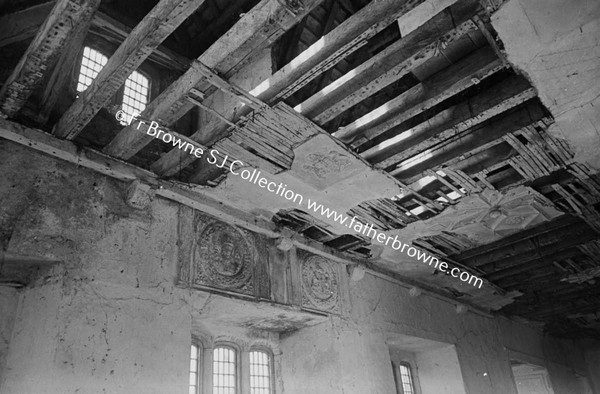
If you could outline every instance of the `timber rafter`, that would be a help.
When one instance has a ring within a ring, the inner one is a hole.
[[[0,114],[6,117],[14,117],[24,105],[33,92],[39,85],[48,70],[63,50],[70,37],[76,30],[76,26],[80,24],[87,25],[98,7],[100,0],[58,0],[53,7],[22,57],[10,76],[0,90]]]

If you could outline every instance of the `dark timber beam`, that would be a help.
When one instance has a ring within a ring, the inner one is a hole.
[[[392,23],[395,23],[397,19],[417,6],[428,1],[422,0],[409,0],[405,1],[389,0],[376,0],[371,2],[340,24],[336,28],[313,44],[275,74],[264,83],[265,89],[261,92],[259,97],[266,101],[285,99],[319,75],[367,43],[369,39]]]
[[[541,306],[540,300],[547,300],[555,305],[561,300],[568,300],[574,298],[579,298],[583,296],[600,295],[600,286],[584,285],[562,282],[562,283],[543,292],[532,293],[519,297],[517,303],[523,305],[514,305],[514,307],[509,309],[517,309],[524,306],[534,308]]]
[[[37,32],[54,5],[56,1],[52,1],[42,4],[36,5],[20,11],[0,17],[0,48],[6,45],[32,38]],[[125,40],[132,30],[130,27],[101,12],[97,11],[92,18],[92,25],[90,29],[91,33],[118,44]],[[192,61],[160,45],[149,57],[150,60],[166,68],[184,72],[189,66]]]
[[[459,255],[454,258],[468,265],[478,266],[492,263],[508,257],[513,257],[521,253],[535,250],[542,245],[553,243],[565,236],[574,232],[589,230],[588,224],[580,220],[563,222],[559,220],[553,227],[548,227],[549,231],[542,231],[531,237],[524,236],[523,238],[517,238],[514,243],[508,244],[500,248],[491,249],[486,253],[466,258]]]
[[[522,265],[541,258],[553,256],[553,254],[569,248],[589,241],[599,236],[586,226],[581,228],[575,228],[567,234],[557,235],[547,239],[543,239],[539,241],[539,245],[532,249],[521,252],[517,254],[507,254],[507,257],[489,262],[486,262],[487,259],[481,259],[478,261],[474,261],[466,265],[476,267],[485,271],[496,270]]]
[[[132,28],[101,12],[97,12],[92,21],[92,25],[90,29],[90,33],[115,43],[120,44],[131,34]],[[159,65],[168,69],[172,69],[183,73],[191,65],[191,60],[161,45],[159,45],[148,57],[149,60]]]
[[[551,266],[553,262],[562,260],[579,254],[578,250],[572,247],[571,247],[548,256],[542,257],[523,264],[516,265],[508,268],[496,270],[484,276],[488,279],[495,282],[502,279],[507,284],[508,278],[521,274],[529,272],[534,272],[542,268]],[[534,290],[529,287],[523,290]]]
[[[493,243],[474,248],[461,253],[460,254],[451,256],[454,259],[463,262],[478,255],[486,255],[494,250],[503,249],[515,243],[523,241],[546,233],[555,231],[581,221],[582,220],[576,217],[576,216],[565,214],[547,223],[544,223],[521,232],[511,235]]]
[[[53,70],[48,79],[44,81],[41,96],[39,100],[39,106],[36,119],[41,125],[46,123],[54,107],[67,88],[73,77],[72,73],[73,69],[79,62],[82,47],[92,21],[90,16],[75,26],[73,34],[69,38],[65,49],[60,56]]]
[[[175,182],[160,180],[155,174],[88,148],[80,148],[70,141],[61,140],[50,134],[36,129],[29,128],[18,123],[0,119],[0,137],[78,166],[84,167],[118,180],[127,182],[139,180],[155,189],[155,195],[204,212],[228,223],[273,238],[282,236],[275,224],[233,207],[228,206],[217,200],[196,190],[191,190],[187,185]],[[293,235],[292,241],[296,247],[325,257],[343,264],[354,263],[362,263],[362,261],[299,235]]]
[[[564,314],[570,315],[591,313],[600,311],[600,303],[593,299],[579,298],[575,301],[565,303],[566,305],[560,305],[553,307],[555,308],[550,307],[545,310],[540,310],[526,315],[526,317],[535,320],[547,320],[556,317],[565,318]]]
[[[374,139],[395,127],[431,108],[445,100],[477,84],[482,80],[503,69],[504,65],[495,55],[491,49],[486,47],[475,52],[449,67],[435,74],[398,96],[346,126],[333,133],[335,137],[348,144],[359,138],[370,140]]]
[[[36,34],[44,20],[46,19],[55,4],[55,0],[30,7],[26,9],[9,14],[0,17],[0,48],[13,43],[22,41],[32,37]]]
[[[118,90],[129,76],[152,52],[165,39],[205,1],[203,0],[161,0],[144,18],[120,46],[94,80],[91,85],[73,104],[63,115],[54,128],[54,134],[60,138],[71,139],[75,138],[106,103]]]
[[[540,105],[536,102],[532,102],[515,110],[504,114],[496,121],[488,125],[480,126],[466,132],[457,140],[430,150],[425,151],[412,158],[394,166],[390,173],[397,178],[407,183],[410,183],[423,176],[421,173],[435,166],[443,164],[445,162],[488,143],[494,141],[507,134],[528,126],[542,118],[544,114]],[[384,168],[378,164],[377,167]]]
[[[492,87],[460,104],[450,107],[422,123],[410,128],[410,135],[405,136],[400,133],[394,138],[385,141],[360,154],[365,158],[374,163],[379,163],[383,168],[408,159],[421,152],[432,148],[453,138],[459,138],[460,134],[469,129],[479,125],[495,116],[514,108],[535,97],[537,94],[534,88],[530,87],[528,82],[522,78],[515,76]]]
[[[367,43],[367,40],[397,20],[401,16],[426,1],[422,0],[410,0],[403,2],[395,0],[380,0],[371,2],[347,19],[300,54],[289,63],[250,92],[269,104],[286,98],[346,57]],[[195,159],[189,156],[181,155],[179,151],[173,149],[152,165],[163,175],[173,175],[179,168],[183,168],[192,163]],[[191,138],[206,145],[210,145],[223,136],[227,128],[221,122],[215,121],[206,125],[191,136]],[[229,108],[224,112],[232,113],[234,108]],[[246,111],[238,115],[246,115]]]
[[[319,4],[321,0],[308,0],[301,3],[289,0],[263,0],[241,18],[232,28],[205,51],[197,60],[223,76],[229,77],[236,72],[240,66],[252,56],[270,45],[286,31],[292,27],[315,7]],[[141,116],[146,119],[156,120],[160,125],[169,126],[190,110],[194,105],[187,100],[186,96],[193,86],[200,91],[205,91],[211,87],[207,82],[201,82],[204,77],[201,71],[192,66],[176,81],[172,84],[155,99],[147,105]],[[123,128],[116,137],[105,147],[104,152],[112,156],[124,159],[130,158],[149,143],[153,138],[131,126]],[[173,167],[179,165],[179,151],[175,149],[168,153],[173,159]],[[198,137],[194,134],[190,137],[198,142]]]
[[[297,106],[297,110],[321,125],[333,119],[346,110],[400,79],[429,60],[437,56],[442,56],[440,49],[446,45],[450,45],[476,29],[475,23],[469,20],[439,36],[430,33],[423,39],[423,30],[430,30],[437,31],[438,20],[444,21],[447,17],[444,13],[440,13],[421,28],[414,31],[404,38],[400,39],[359,66],[350,71]]]
[[[63,49],[70,36],[75,32],[75,26],[81,23],[86,24],[96,10],[100,2],[99,0],[58,0],[36,35],[30,44],[25,53],[0,91],[0,115],[7,117],[14,117],[18,111],[22,108],[36,87],[38,87],[44,76]]]

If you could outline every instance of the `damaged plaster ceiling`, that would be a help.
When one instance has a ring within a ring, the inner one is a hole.
[[[34,8],[40,28],[0,43],[6,50],[4,84],[0,93],[0,108],[9,121],[22,124],[2,136],[41,150],[59,142],[32,143],[23,137],[25,126],[50,132],[54,140],[103,153],[96,156],[127,162],[144,178],[168,182],[266,220],[284,234],[289,230],[392,276],[489,310],[546,322],[556,332],[597,332],[599,292],[593,288],[598,272],[600,179],[588,160],[593,154],[576,145],[576,138],[557,131],[557,117],[561,128],[575,124],[564,117],[574,104],[563,97],[555,104],[552,100],[561,84],[546,86],[549,70],[536,74],[536,64],[549,57],[529,59],[533,69],[522,71],[506,51],[528,57],[498,14],[512,12],[499,1],[450,0],[386,1],[352,0],[259,1],[237,0],[225,8],[220,0],[193,1],[174,21],[167,9],[158,20],[160,28],[150,30],[145,10],[154,6],[150,0],[137,9],[113,3],[92,2],[81,10],[61,10],[84,27],[81,31],[60,24],[48,46],[35,45],[50,33],[41,23],[59,11],[24,3],[0,24],[6,27]],[[151,69],[161,79],[140,118],[157,121],[175,135],[261,171],[262,176],[303,196],[304,204],[289,201],[222,169],[146,135],[144,130],[118,124],[112,99],[130,73],[139,67]],[[308,199],[437,255],[487,280],[481,290],[442,274],[400,252],[381,246],[332,219],[307,210]],[[76,93],[63,69],[76,70],[78,49],[90,41],[111,49],[107,63],[86,92]],[[102,159],[90,159],[92,169],[102,168]],[[66,40],[76,46],[64,53]],[[44,151],[65,158],[53,148]],[[59,98],[53,91],[68,91]],[[141,33],[131,31],[139,23]]]

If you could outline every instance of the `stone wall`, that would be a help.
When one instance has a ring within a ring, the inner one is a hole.
[[[600,133],[597,126],[600,121],[600,86],[597,82],[600,76],[600,2],[591,0],[511,0],[506,2],[492,18],[493,25],[497,31],[506,49],[509,62],[526,76],[538,91],[540,98],[556,119],[556,124],[549,129],[550,133],[567,141],[576,153],[575,160],[587,163],[600,170],[600,159],[596,147],[600,145]]]
[[[4,364],[8,351],[9,344],[13,329],[18,302],[18,293],[16,289],[11,287],[4,287],[0,286],[0,315],[2,318],[0,321],[0,377],[4,375]]]
[[[572,371],[587,371],[583,356],[573,343],[544,337],[539,330],[502,318],[494,318],[471,312],[459,313],[451,302],[426,295],[411,297],[406,288],[369,274],[355,282],[349,281],[342,266],[336,265],[339,304],[331,308],[332,315],[300,311],[300,307],[321,311],[330,307],[327,291],[333,284],[321,276],[303,281],[302,264],[311,257],[294,250],[283,253],[271,247],[258,257],[277,269],[269,271],[278,302],[263,300],[248,299],[177,285],[183,236],[194,238],[197,234],[182,233],[180,205],[156,197],[145,210],[132,209],[125,202],[127,185],[4,141],[0,141],[0,170],[4,175],[0,180],[3,207],[14,207],[26,201],[24,209],[3,210],[2,215],[7,252],[34,255],[62,262],[47,272],[43,272],[26,288],[19,291],[16,310],[14,290],[3,290],[1,335],[11,341],[1,350],[0,390],[3,394],[114,393],[187,393],[190,342],[193,335],[205,335],[211,341],[230,340],[248,347],[257,344],[271,348],[276,357],[277,393],[394,393],[394,379],[390,361],[390,345],[400,337],[453,345],[466,394],[515,394],[509,363],[508,349],[541,359],[549,369],[556,394],[575,394],[576,378]],[[306,285],[314,291],[313,298],[305,298]],[[279,282],[284,275],[296,288]]]

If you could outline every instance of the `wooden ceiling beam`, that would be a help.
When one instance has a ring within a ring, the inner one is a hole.
[[[0,17],[0,48],[6,45],[32,38],[40,28],[41,25],[49,14],[56,1],[51,1],[43,4],[36,5],[20,11]],[[119,44],[126,39],[131,32],[132,28],[99,11],[96,11],[92,19],[92,25],[88,32]],[[149,58],[152,61],[166,68],[184,72],[189,66],[192,61],[161,45],[153,51]]]
[[[402,78],[413,70],[435,57],[442,56],[440,49],[446,45],[451,45],[472,31],[477,29],[475,23],[469,20],[439,36],[437,34],[440,24],[448,18],[444,11],[425,24],[405,37],[398,40],[362,64],[350,71],[307,99],[296,107],[299,112],[312,119],[318,124],[322,125],[336,117],[348,109]]]
[[[489,143],[497,140],[509,133],[514,132],[531,125],[544,117],[544,113],[542,107],[536,102],[529,102],[529,103],[515,110],[500,115],[496,121],[487,125],[477,127],[471,132],[465,135],[460,139],[423,152],[410,159],[397,164],[390,172],[392,175],[406,183],[410,183],[422,177],[422,172],[444,163],[470,151]],[[376,166],[380,168],[385,168],[378,165]]]
[[[600,303],[595,300],[588,301],[590,300],[578,298],[579,302],[571,302],[563,306],[548,306],[546,310],[541,310],[525,315],[525,317],[535,320],[548,320],[557,317],[565,318],[565,315],[571,315],[591,313],[600,311]]]
[[[362,117],[334,132],[333,136],[348,144],[359,138],[367,140],[372,140],[395,127],[431,108],[443,101],[473,86],[488,77],[503,69],[505,67],[488,46],[475,52],[449,67],[437,73]]]
[[[207,40],[209,44],[218,38],[217,33],[219,30],[223,29],[225,24],[229,25],[231,20],[235,18],[236,20],[234,23],[244,14],[241,7],[242,3],[237,1],[226,5],[223,10],[218,10],[218,16],[210,21],[206,26],[203,26],[199,33],[191,41],[191,45],[199,45],[194,41],[201,40],[204,44]],[[215,1],[215,6],[218,4]]]
[[[241,18],[232,28],[205,51],[197,60],[225,77],[229,77],[237,71],[241,65],[254,55],[270,45],[286,31],[294,25],[319,4],[321,0],[307,0],[302,3],[289,0],[263,0]],[[186,96],[192,87],[204,92],[212,86],[206,82],[202,82],[204,76],[197,68],[191,67],[147,106],[141,117],[158,121],[162,125],[169,126],[191,109],[194,105],[187,100]],[[124,159],[130,158],[149,143],[153,138],[131,126],[122,129],[116,137],[102,151],[112,156]],[[173,159],[172,167],[179,166],[179,150],[174,149],[166,154]],[[197,141],[200,136],[196,133],[189,137]],[[294,7],[303,4],[303,9]]]
[[[600,295],[600,287],[597,286],[568,283],[564,283],[557,287],[553,287],[546,292],[527,293],[516,300],[514,307],[525,306],[531,305],[537,307],[542,307],[546,304],[552,304],[557,305],[560,301],[580,298],[590,296]]]
[[[260,99],[268,103],[272,103],[289,96],[320,74],[328,69],[366,43],[368,39],[392,23],[400,16],[414,8],[426,0],[411,0],[401,3],[395,0],[384,0],[371,2],[301,53],[293,60],[250,92]],[[158,160],[151,166],[157,171],[165,176],[172,175],[180,168],[184,168],[194,162],[195,158],[190,155],[182,155],[178,150],[173,149]],[[189,137],[209,146],[223,136],[228,128],[218,121],[212,121]],[[243,116],[249,113],[248,109],[243,110],[236,116]],[[233,112],[233,108],[229,108],[224,111],[228,113]]]
[[[155,195],[204,212],[230,224],[273,238],[282,236],[275,224],[270,221],[256,217],[251,214],[225,204],[182,183],[161,180],[153,173],[91,149],[78,147],[71,141],[59,139],[52,135],[36,129],[30,128],[14,122],[0,119],[0,137],[45,154],[94,171],[117,180],[129,182],[137,180],[151,186],[154,191]],[[300,235],[293,235],[292,241],[296,247],[343,264],[354,263],[364,263],[364,261],[338,251],[332,248],[306,238]]]
[[[430,0],[409,0],[402,2],[395,0],[382,0],[371,2],[351,16],[300,54],[261,85],[266,87],[259,94],[260,98],[268,102],[278,101],[288,97],[322,73],[367,43],[369,39],[415,7]]]
[[[556,270],[547,268],[543,271],[539,271],[535,274],[529,273],[514,277],[509,280],[501,280],[494,282],[497,286],[508,291],[513,290],[517,290],[521,292],[530,291],[542,290],[550,288],[555,283],[557,283],[560,277]],[[551,262],[547,263],[551,265]]]
[[[23,107],[30,96],[40,83],[63,49],[69,38],[76,31],[75,26],[81,23],[87,24],[96,10],[100,2],[99,0],[58,0],[43,23],[24,54],[6,82],[0,90],[0,115],[7,117],[14,117],[19,110]]]
[[[121,44],[132,33],[132,28],[101,12],[97,12],[92,20],[92,25],[90,29],[90,33],[116,43]],[[149,60],[169,70],[175,70],[182,73],[188,69],[192,60],[183,56],[178,53],[171,50],[160,44],[148,57]]]
[[[92,83],[63,115],[54,127],[54,134],[60,138],[71,139],[75,138],[122,85],[125,81],[158,46],[165,39],[206,0],[161,0],[142,20],[120,46],[99,73]]]
[[[0,17],[0,48],[13,43],[22,41],[35,36],[41,25],[50,13],[56,2],[52,1],[35,5],[23,10],[4,15]]]
[[[508,291],[513,290],[518,290],[525,293],[527,292],[544,291],[552,287],[558,282],[561,277],[559,273],[554,266],[551,268],[553,261],[547,261],[545,265],[541,264],[538,268],[538,272],[532,273],[530,272],[508,278],[499,279],[494,282],[500,287]],[[544,267],[544,271],[539,271],[543,267]]]
[[[340,2],[337,0],[333,0],[329,13],[325,22],[322,27],[321,36],[323,36],[330,32],[335,26],[337,16],[340,12],[341,8]],[[333,67],[328,70],[322,73],[314,83],[314,86],[312,94],[316,93],[322,87],[324,82],[326,82],[328,77],[330,77],[331,73],[335,67]]]
[[[569,233],[553,239],[555,240],[548,239],[540,241],[540,245],[534,248],[499,260],[491,261],[484,259],[471,261],[466,265],[477,267],[483,270],[496,270],[524,264],[543,257],[551,256],[552,254],[589,241],[597,238],[598,234],[590,230],[588,226],[574,229]]]
[[[393,137],[375,146],[361,154],[365,159],[378,164],[384,168],[406,160],[426,150],[430,150],[440,144],[445,143],[461,138],[463,133],[478,126],[494,117],[514,108],[537,96],[536,90],[525,80],[516,76],[508,79],[457,105],[450,107],[424,122],[420,124],[410,128],[410,136],[404,137],[400,132],[397,137],[398,143],[390,145],[390,141],[394,141]],[[381,157],[381,151],[393,149],[397,153],[385,158]],[[378,157],[384,160],[370,160]]]
[[[75,66],[80,64],[80,55],[84,41],[88,33],[93,18],[87,18],[76,25],[73,32],[68,39],[65,50],[63,50],[50,75],[44,83],[39,101],[39,105],[35,120],[40,124],[45,124],[48,120],[54,107],[62,96],[68,91],[68,86],[72,81],[73,76],[72,72]]]
[[[520,239],[502,248],[492,249],[487,253],[473,257],[465,258],[457,257],[460,261],[468,265],[480,266],[495,262],[505,258],[509,258],[517,255],[537,249],[542,245],[550,244],[555,242],[565,236],[574,232],[583,232],[589,230],[589,226],[584,221],[575,221],[563,227],[554,228],[553,231],[544,232],[531,237]]]
[[[531,271],[539,270],[542,267],[551,265],[555,261],[559,261],[565,258],[568,258],[578,254],[577,248],[569,248],[568,249],[558,252],[548,257],[543,257],[526,263],[503,269],[494,271],[484,276],[491,281],[506,280],[511,277]]]
[[[516,234],[510,235],[492,243],[471,249],[456,255],[450,256],[456,260],[463,261],[479,255],[491,253],[494,250],[504,248],[514,243],[527,240],[527,239],[570,226],[573,224],[582,221],[577,217],[569,214],[565,214],[556,218],[549,222],[541,224]]]

